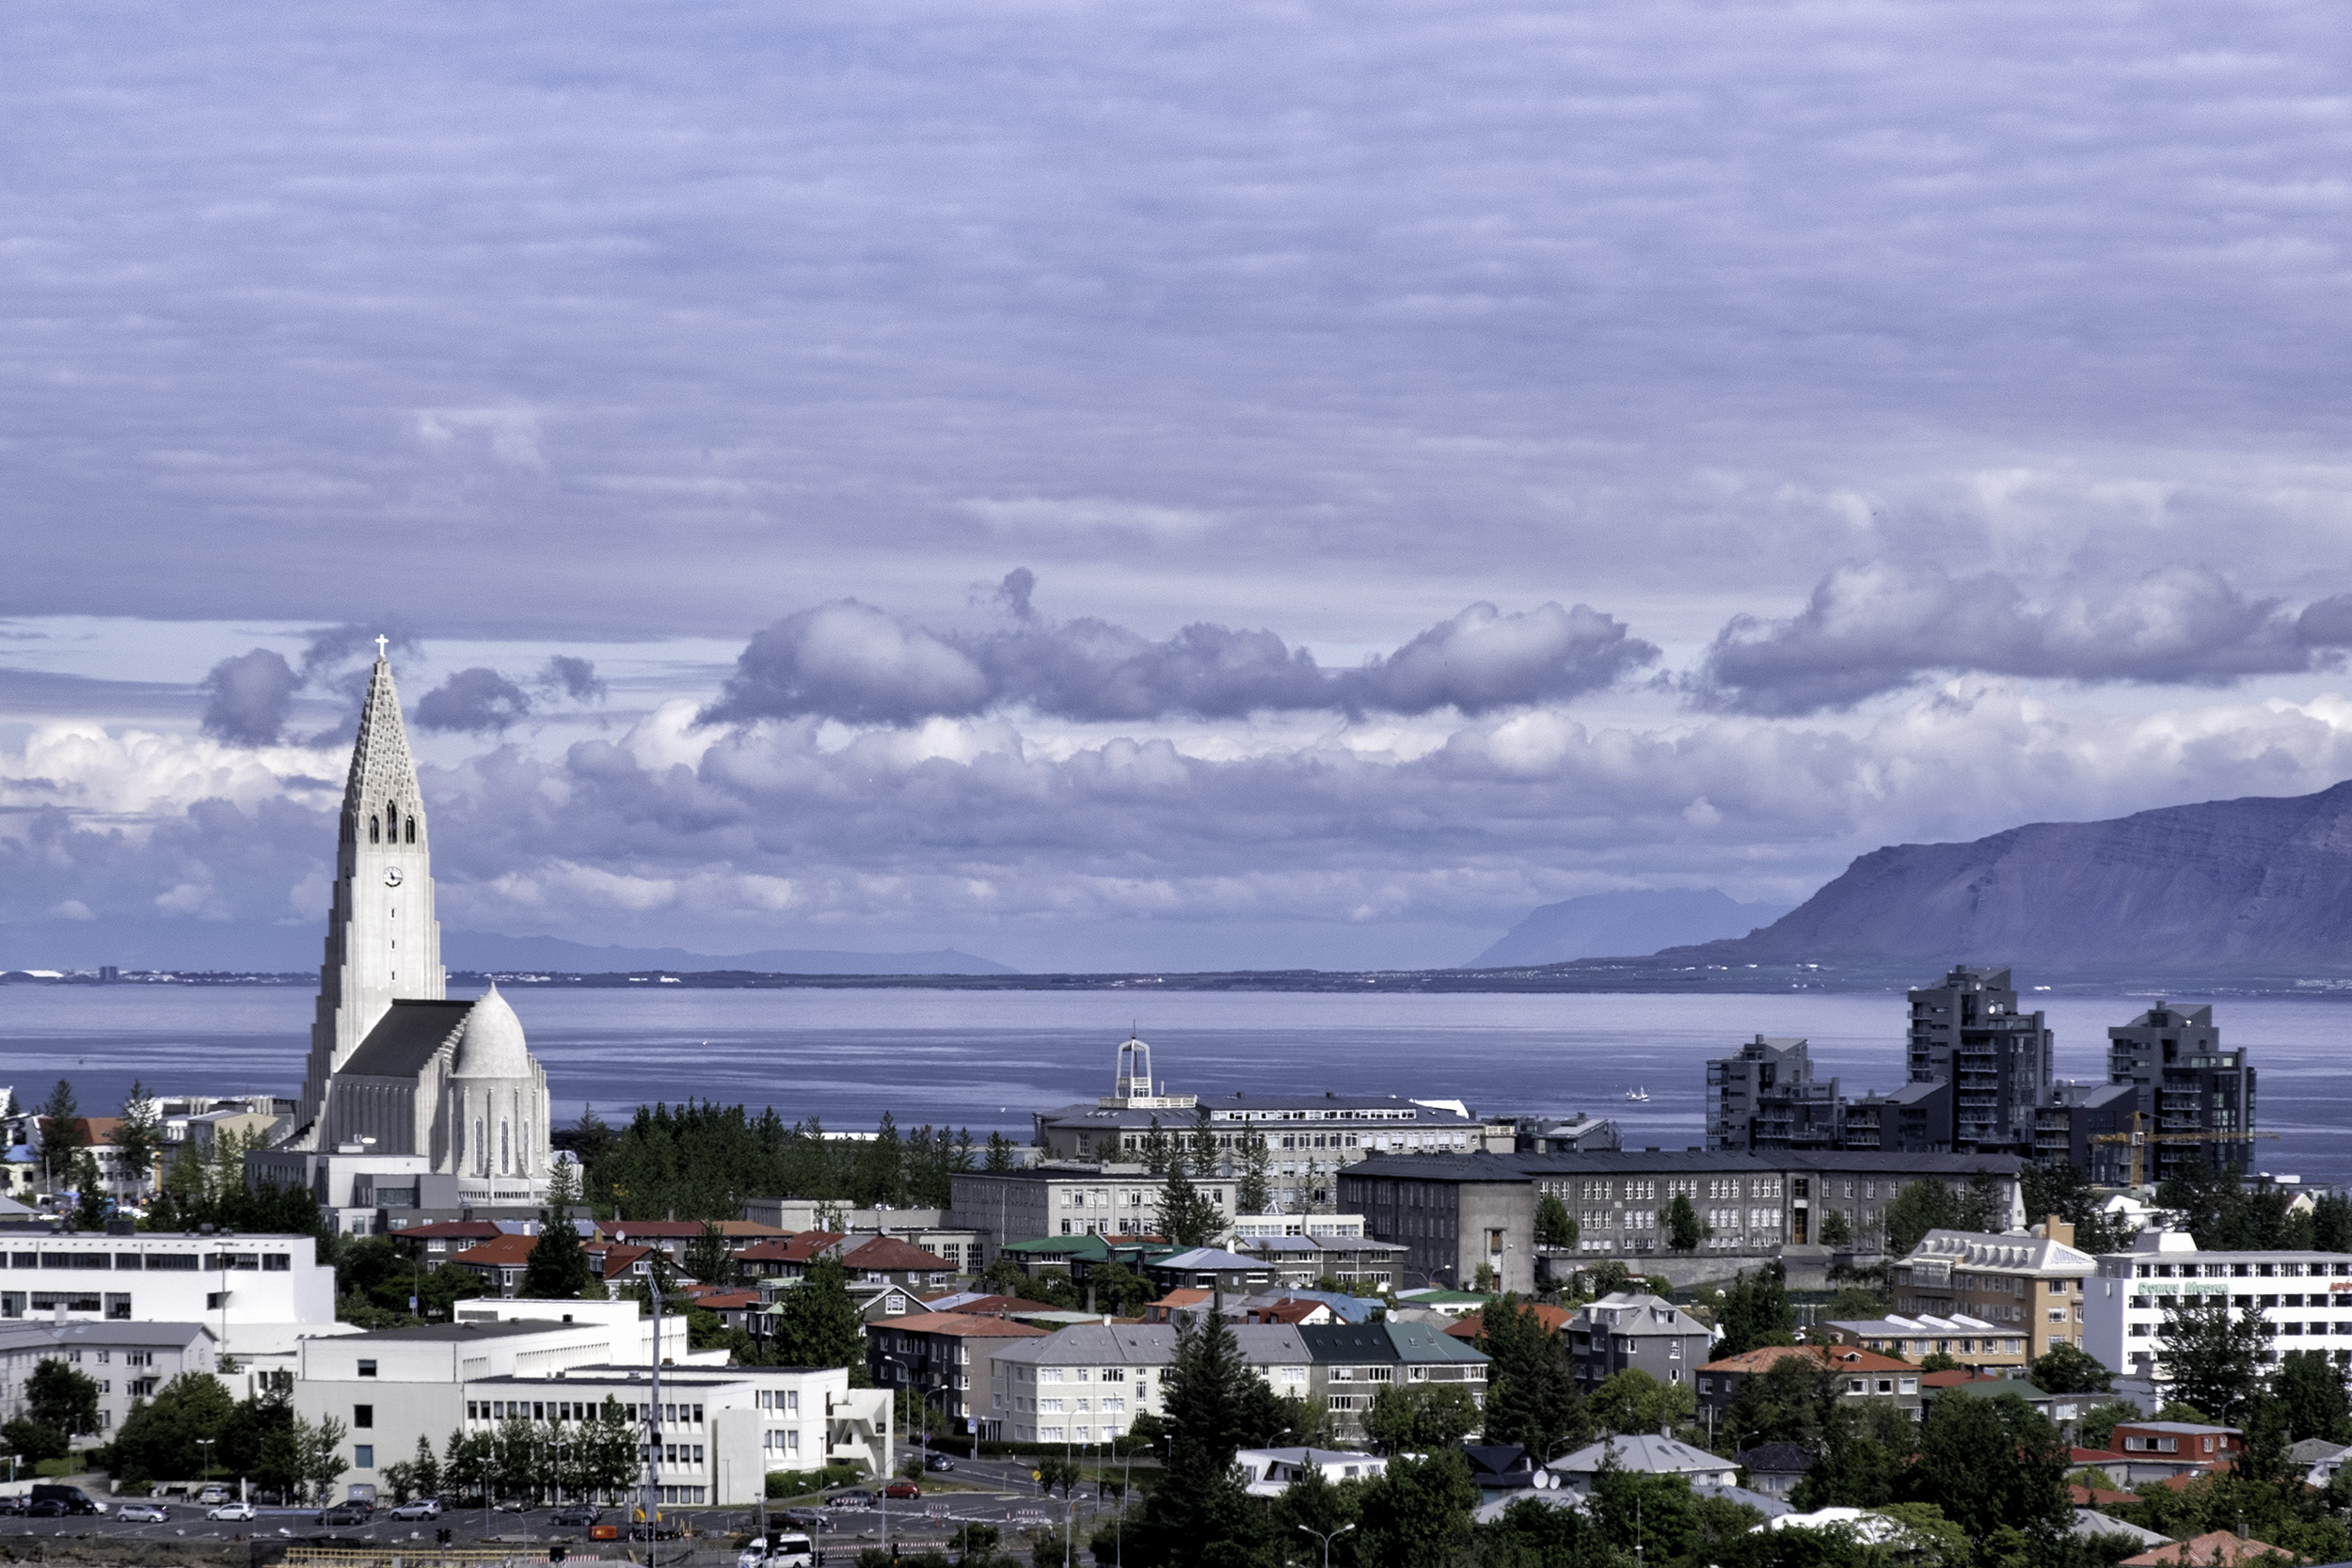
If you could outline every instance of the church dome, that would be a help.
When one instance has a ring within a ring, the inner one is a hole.
[[[518,1079],[532,1077],[532,1069],[520,1020],[494,986],[471,1006],[455,1055],[453,1073],[457,1077]]]

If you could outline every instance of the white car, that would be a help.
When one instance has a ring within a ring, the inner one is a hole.
[[[218,1505],[208,1511],[206,1517],[213,1520],[251,1521],[258,1517],[258,1511],[251,1503],[232,1500]]]
[[[125,1522],[158,1523],[167,1522],[170,1516],[167,1509],[157,1503],[134,1503],[123,1504],[116,1510],[116,1517]]]

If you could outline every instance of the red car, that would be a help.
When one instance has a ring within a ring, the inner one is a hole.
[[[920,1487],[914,1481],[898,1480],[887,1484],[882,1490],[885,1497],[891,1499],[918,1499],[921,1495]]]

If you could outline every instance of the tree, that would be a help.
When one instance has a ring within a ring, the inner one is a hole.
[[[1737,1449],[1772,1442],[1790,1442],[1811,1446],[1818,1442],[1830,1408],[1837,1402],[1835,1375],[1816,1354],[1794,1346],[1762,1370],[1745,1375],[1722,1421],[1723,1439]]]
[[[1582,1435],[1590,1427],[1561,1336],[1547,1325],[1534,1306],[1510,1294],[1489,1300],[1482,1312],[1477,1348],[1489,1358],[1487,1389],[1484,1413],[1484,1431],[1489,1442],[1518,1444],[1545,1454],[1561,1439]]]
[[[211,1438],[230,1419],[237,1402],[218,1379],[206,1372],[182,1372],[166,1383],[151,1399],[135,1401],[112,1445],[111,1472],[118,1484],[143,1485],[151,1481],[198,1479],[205,1459],[197,1438]]]
[[[1959,1204],[1950,1188],[1940,1180],[1927,1179],[1906,1184],[1886,1208],[1884,1217],[1886,1249],[1896,1258],[1912,1253],[1931,1228],[1959,1228]]]
[[[1124,1548],[1139,1565],[1210,1563],[1239,1568],[1260,1557],[1272,1533],[1263,1513],[1243,1490],[1232,1463],[1259,1379],[1243,1357],[1231,1327],[1213,1315],[1179,1327],[1176,1354],[1165,1378],[1162,1402],[1168,1447],[1161,1481],[1148,1497]]]
[[[2084,1411],[2076,1422],[2075,1444],[2088,1449],[2106,1449],[2118,1422],[2133,1422],[2142,1418],[2142,1413],[2137,1404],[2126,1399],[2100,1402]]]
[[[1947,1389],[1934,1400],[1921,1427],[1918,1462],[1906,1467],[1898,1484],[1899,1500],[1934,1504],[1969,1536],[1982,1542],[2002,1527],[2011,1527],[2046,1546],[2073,1517],[2065,1483],[2070,1450],[2053,1425],[2015,1394],[1987,1396]]]
[[[1016,1168],[1017,1161],[1014,1145],[999,1131],[992,1131],[987,1141],[982,1164],[984,1170],[991,1173],[1005,1173]]]
[[[560,1206],[541,1210],[541,1231],[528,1257],[524,1275],[516,1293],[523,1298],[548,1300],[578,1299],[595,1276],[592,1263],[576,1225]]]
[[[1237,1213],[1265,1213],[1270,1212],[1273,1201],[1271,1149],[1264,1133],[1254,1125],[1249,1125],[1236,1138],[1239,1163],[1235,1205]]]
[[[1796,1314],[1786,1291],[1782,1268],[1774,1262],[1753,1275],[1741,1273],[1723,1293],[1720,1309],[1723,1337],[1710,1353],[1719,1359],[1767,1346],[1797,1343]]]
[[[0,1441],[5,1443],[8,1450],[27,1463],[63,1458],[71,1449],[71,1436],[61,1428],[21,1416],[0,1425]]]
[[[2137,1222],[2122,1216],[2109,1217],[2102,1206],[2103,1200],[2081,1171],[2071,1161],[2061,1157],[2028,1164],[2020,1172],[2021,1198],[2029,1223],[2038,1223],[2053,1213],[2074,1227],[2074,1246],[2094,1256],[2128,1250],[2137,1231]]]
[[[1222,1211],[1199,1190],[1178,1162],[1171,1159],[1157,1207],[1156,1226],[1168,1241],[1182,1247],[1198,1247],[1206,1245],[1226,1227]]]
[[[2261,1385],[2264,1356],[2274,1332],[2258,1308],[2250,1306],[2233,1317],[2225,1295],[2213,1291],[2165,1302],[2158,1334],[2160,1356],[2171,1375],[2173,1396],[2207,1411],[2222,1424],[2235,1424],[2250,1393]]]
[[[2009,1230],[2010,1214],[2003,1201],[1998,1182],[1988,1171],[1980,1168],[1971,1173],[1966,1189],[1958,1198],[1955,1217],[1957,1228],[1974,1233],[2000,1233]]]
[[[1832,1247],[1842,1247],[1851,1244],[1852,1238],[1851,1229],[1842,1211],[1832,1209],[1823,1213],[1817,1237],[1820,1244]]]
[[[2319,1437],[2337,1444],[2352,1443],[2352,1402],[2347,1401],[2343,1376],[2325,1351],[2294,1351],[2284,1354],[2271,1381],[2271,1391],[2282,1406],[2290,1443]]]
[[[1388,1568],[1451,1568],[1471,1537],[1473,1512],[1481,1501],[1481,1490],[1470,1476],[1466,1457],[1456,1450],[1391,1459],[1381,1474],[1364,1485],[1359,1501],[1359,1560]]]
[[[76,1156],[86,1139],[86,1129],[70,1079],[59,1078],[39,1113],[43,1174],[52,1190],[62,1185],[71,1176]]]
[[[705,1285],[726,1285],[733,1282],[736,1271],[736,1259],[723,1233],[714,1222],[706,1221],[702,1232],[690,1247],[685,1262],[685,1271]]]
[[[1141,1145],[1142,1162],[1151,1175],[1163,1176],[1168,1172],[1170,1158],[1170,1143],[1168,1135],[1155,1115],[1151,1119]]]
[[[140,1081],[135,1080],[122,1104],[119,1121],[110,1136],[122,1169],[129,1181],[131,1197],[136,1202],[145,1190],[162,1145],[162,1132],[158,1104]]]
[[[45,1356],[37,1365],[25,1383],[24,1414],[37,1424],[57,1428],[71,1435],[93,1435],[99,1432],[99,1388],[95,1380],[59,1359]]]
[[[1626,1369],[1611,1375],[1595,1388],[1585,1403],[1586,1417],[1602,1431],[1619,1434],[1657,1433],[1691,1418],[1695,1413],[1695,1398],[1689,1384],[1661,1384],[1648,1373],[1638,1369]]]
[[[1688,1194],[1677,1193],[1661,1213],[1670,1250],[1687,1253],[1694,1251],[1705,1238],[1707,1231]]]
[[[1566,1250],[1574,1249],[1579,1240],[1579,1227],[1566,1206],[1556,1193],[1545,1192],[1538,1200],[1534,1217],[1534,1240],[1539,1246]]]
[[[341,1448],[350,1430],[342,1421],[331,1416],[324,1416],[307,1433],[307,1441],[302,1444],[303,1462],[302,1476],[315,1490],[314,1494],[321,1502],[328,1500],[333,1485],[349,1467]],[[296,1432],[299,1439],[305,1424],[297,1418]]]
[[[2111,1387],[2111,1372],[2102,1362],[2074,1345],[2061,1342],[2052,1344],[2046,1354],[2031,1362],[2029,1372],[2031,1383],[2047,1392],[2066,1394],[2104,1393]]]
[[[103,1230],[112,1212],[113,1205],[103,1188],[101,1171],[95,1156],[85,1148],[75,1158],[74,1180],[77,1197],[73,1224],[80,1228],[94,1231]]]
[[[2316,1199],[2312,1216],[2312,1244],[2316,1250],[2334,1253],[2352,1252],[2352,1199],[2341,1195],[2329,1194]]]
[[[811,1264],[804,1279],[779,1297],[773,1338],[780,1366],[864,1368],[865,1360],[861,1319],[848,1293],[846,1270],[833,1258],[820,1258]]]
[[[1896,1481],[1909,1465],[1917,1445],[1917,1427],[1911,1418],[1891,1401],[1852,1402],[1835,1399],[1825,1413],[1819,1436],[1819,1455],[1791,1494],[1790,1500],[1798,1510],[1808,1512],[1827,1507],[1879,1508],[1894,1502]]]
[[[1386,1385],[1375,1392],[1363,1424],[1366,1435],[1381,1452],[1391,1454],[1453,1447],[1480,1425],[1481,1414],[1476,1402],[1461,1385],[1450,1383],[1425,1383],[1403,1386]]]

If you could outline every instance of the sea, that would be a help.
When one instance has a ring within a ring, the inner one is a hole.
[[[1238,1091],[1371,1094],[1463,1101],[1478,1113],[1590,1114],[1616,1118],[1627,1147],[1679,1148],[1703,1143],[1704,1063],[1756,1035],[1807,1037],[1819,1077],[1836,1076],[1849,1095],[1903,1080],[1904,996],[1885,993],[1361,995],[1300,992],[958,991],[928,990],[574,990],[525,985],[507,991],[547,1071],[561,1124],[589,1108],[617,1123],[650,1102],[737,1101],[837,1131],[871,1130],[886,1110],[902,1129],[926,1124],[1026,1134],[1031,1113],[1110,1092],[1117,1044],[1139,1032],[1168,1091],[1213,1099]],[[86,1114],[110,1114],[136,1081],[161,1093],[299,1092],[314,994],[297,986],[125,985],[0,987],[0,1085],[36,1103],[65,1077]],[[2224,1047],[2247,1049],[2258,1072],[2258,1126],[2280,1136],[2258,1146],[2257,1167],[2312,1184],[2352,1184],[2352,997],[2231,997],[2215,1000]],[[2036,997],[2055,1031],[2058,1076],[2104,1082],[2106,1030],[2152,1005],[2153,994]]]

